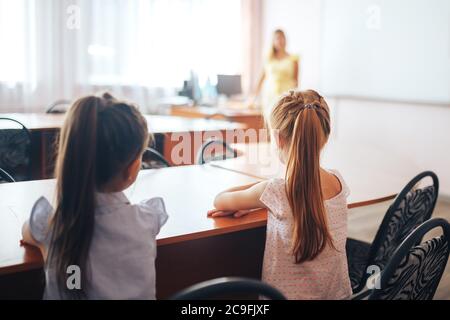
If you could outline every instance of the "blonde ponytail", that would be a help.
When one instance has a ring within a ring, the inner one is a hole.
[[[272,112],[272,126],[278,130],[280,136],[289,146],[286,175],[286,192],[293,215],[294,225],[293,229],[292,250],[297,263],[314,259],[317,255],[321,253],[327,245],[334,246],[329,232],[322,191],[320,173],[320,153],[330,134],[330,120],[328,107],[323,99],[317,92],[310,90],[305,92],[292,91],[281,99]]]

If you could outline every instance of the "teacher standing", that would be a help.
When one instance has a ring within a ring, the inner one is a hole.
[[[286,38],[285,33],[279,29],[273,32],[272,47],[267,58],[265,59],[263,71],[257,85],[254,100],[256,100],[260,94],[265,83],[262,99],[262,106],[265,115],[269,114],[275,102],[276,102],[280,95],[290,90],[298,87],[299,67],[299,56],[290,54],[286,50]]]

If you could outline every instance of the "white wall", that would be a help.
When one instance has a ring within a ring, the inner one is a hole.
[[[329,99],[329,106],[334,109],[334,133],[339,140],[350,140],[382,146],[388,151],[385,157],[398,153],[409,158],[411,162],[404,164],[414,166],[421,170],[427,169],[435,171],[439,176],[441,184],[441,195],[450,196],[450,107],[443,107],[427,105],[412,105],[356,100],[339,100]],[[287,32],[289,51],[300,54],[301,58],[301,89],[318,88],[320,83],[320,64],[321,48],[320,44],[321,32],[321,0],[265,0],[264,25],[264,36],[266,47],[270,45],[271,32],[276,28],[282,28]]]
[[[321,90],[331,95],[381,98],[398,101],[420,101],[424,104],[441,103],[450,104],[450,0],[322,0]]]

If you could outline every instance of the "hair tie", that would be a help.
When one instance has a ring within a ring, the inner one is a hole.
[[[307,104],[303,107],[307,109],[312,109],[316,110],[317,108],[318,107],[314,104]]]

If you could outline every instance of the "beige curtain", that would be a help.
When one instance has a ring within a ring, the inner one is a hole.
[[[243,62],[242,83],[244,94],[252,93],[255,90],[257,82],[262,70],[262,64],[263,50],[262,46],[263,22],[263,7],[264,1],[260,0],[242,0],[241,7],[242,5],[242,38]]]

